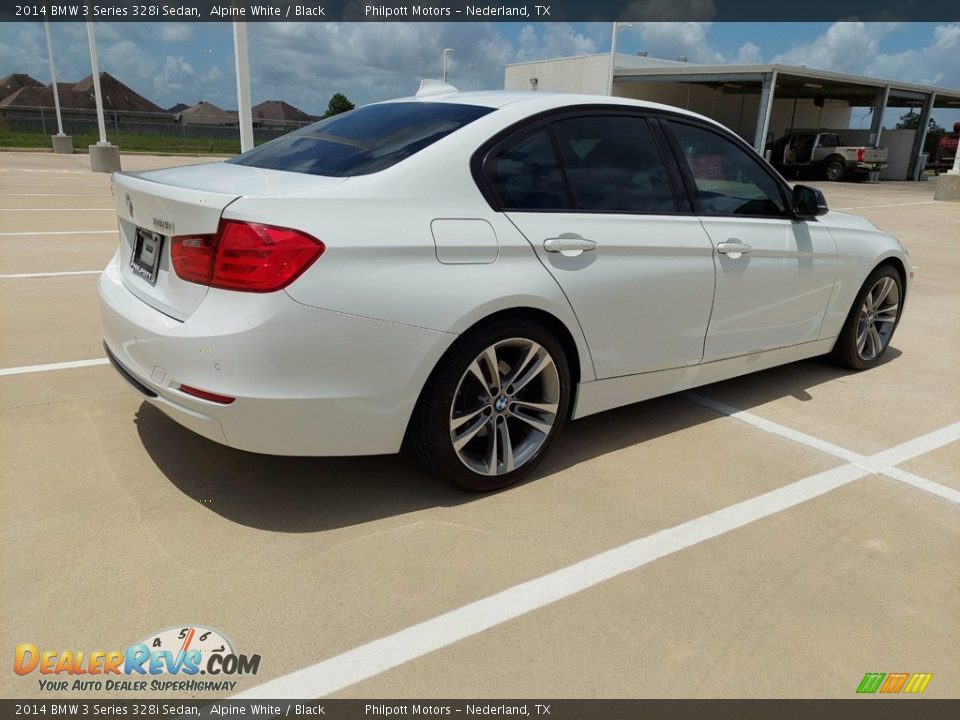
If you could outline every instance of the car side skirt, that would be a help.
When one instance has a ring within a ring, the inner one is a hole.
[[[802,344],[705,363],[699,365],[579,383],[572,418],[576,419],[614,408],[720,381],[808,358],[830,353],[836,342],[836,336]]]

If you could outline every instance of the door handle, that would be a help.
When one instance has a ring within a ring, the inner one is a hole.
[[[559,237],[553,238],[549,238],[544,241],[544,248],[547,252],[556,253],[560,253],[566,257],[576,257],[587,251],[594,251],[597,246],[597,242],[584,238],[578,234],[570,233],[564,233]]]
[[[717,252],[724,254],[732,259],[736,259],[740,257],[744,254],[748,253],[753,249],[750,245],[732,239],[728,241],[719,243],[717,244]]]

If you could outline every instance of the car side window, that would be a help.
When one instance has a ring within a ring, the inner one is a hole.
[[[779,185],[768,172],[764,170],[758,161],[731,141],[712,131],[682,122],[666,121],[678,143],[695,182],[704,215],[785,216],[786,206]]]
[[[570,198],[565,178],[553,142],[545,130],[541,130],[525,137],[498,155],[493,164],[492,181],[504,210],[557,210],[570,208]]]
[[[837,135],[829,134],[824,134],[820,136],[820,143],[819,143],[822,148],[835,148],[839,146],[839,138]]]
[[[639,117],[611,115],[607,116],[586,116],[556,121],[551,127],[557,139],[574,196],[575,206],[583,211],[632,213],[675,213],[676,205],[666,168],[655,139],[646,120]]]

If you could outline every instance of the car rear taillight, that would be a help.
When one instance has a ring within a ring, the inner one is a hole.
[[[203,235],[199,236],[177,236],[172,239],[171,252],[171,261],[177,276],[184,280],[205,285],[209,283],[211,269],[215,251],[216,235]]]
[[[171,260],[177,276],[184,280],[223,289],[253,292],[270,292],[282,289],[292,282],[323,254],[325,247],[322,242],[300,231],[256,223],[227,220],[222,222],[216,235],[177,236],[172,239]]]
[[[864,157],[865,148],[862,147],[857,149],[857,160],[858,162],[862,162]]]

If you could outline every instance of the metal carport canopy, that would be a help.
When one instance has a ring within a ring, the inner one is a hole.
[[[666,82],[717,85],[734,82],[759,83],[776,72],[777,76],[776,96],[783,98],[810,98],[841,99],[856,103],[872,104],[878,89],[891,87],[887,107],[908,107],[920,105],[927,96],[935,94],[934,108],[960,108],[960,90],[874,77],[777,64],[735,65],[702,65],[677,62],[639,67],[617,67],[614,78],[618,82]]]
[[[916,177],[922,159],[921,155],[931,112],[934,108],[960,108],[960,90],[880,78],[778,64],[732,65],[704,65],[659,60],[648,65],[642,58],[630,58],[639,66],[615,68],[614,82],[658,82],[703,85],[729,92],[726,85],[732,83],[755,84],[761,97],[758,109],[754,146],[760,153],[764,150],[774,98],[797,99],[827,99],[848,101],[852,107],[874,107],[870,143],[879,141],[884,111],[889,107],[919,107],[921,119],[909,160],[911,177]]]

